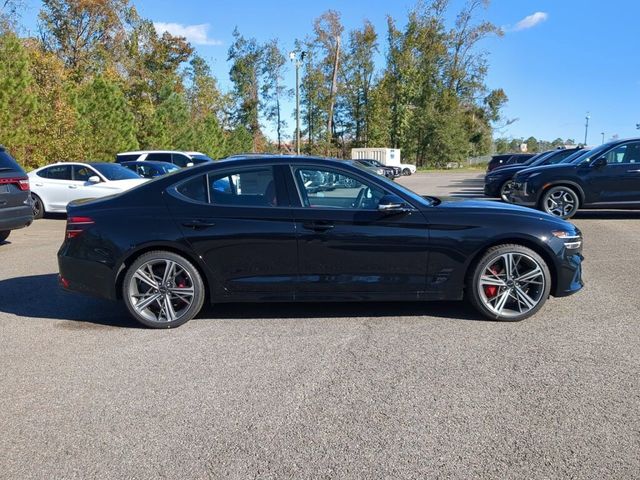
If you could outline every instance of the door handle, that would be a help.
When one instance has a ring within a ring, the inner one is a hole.
[[[76,189],[79,187],[76,185],[69,185],[68,188],[72,189]]]
[[[637,170],[628,170],[627,173],[640,173],[640,169],[635,169]]]
[[[327,231],[333,229],[335,225],[333,223],[329,222],[305,222],[302,227],[308,230],[312,230],[318,232],[322,232]]]
[[[209,228],[215,226],[215,223],[203,221],[204,220],[195,220],[191,221],[184,222],[181,224],[185,227],[190,228],[195,230]]]
[[[42,187],[44,185],[41,183],[35,183],[34,185],[38,187]]]

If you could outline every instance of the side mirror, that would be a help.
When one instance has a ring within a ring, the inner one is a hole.
[[[100,183],[101,181],[100,177],[96,175],[95,175],[88,178],[88,182],[94,184]]]
[[[400,197],[393,194],[389,194],[382,197],[378,205],[378,209],[379,211],[391,214],[400,213],[407,213],[415,210]]]
[[[597,159],[592,163],[592,167],[594,168],[601,169],[607,166],[607,160],[604,156]]]

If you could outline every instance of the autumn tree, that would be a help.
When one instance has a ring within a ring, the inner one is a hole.
[[[235,102],[235,121],[237,125],[242,126],[251,134],[253,140],[252,145],[252,150],[256,151],[261,141],[262,135],[259,122],[260,88],[260,76],[261,50],[256,40],[243,37],[236,28],[233,33],[233,42],[228,51],[228,59],[231,63],[230,78],[233,84],[233,91]]]

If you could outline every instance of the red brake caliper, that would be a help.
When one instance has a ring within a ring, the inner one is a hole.
[[[484,291],[487,298],[492,298],[496,296],[498,292],[498,287],[496,286],[491,285],[488,285],[484,286]],[[494,268],[489,269],[494,275],[498,276],[499,272]]]

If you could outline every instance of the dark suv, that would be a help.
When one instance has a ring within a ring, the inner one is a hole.
[[[562,148],[543,152],[520,164],[503,166],[492,171],[485,176],[484,194],[488,197],[501,197],[503,201],[508,201],[511,189],[511,181],[513,176],[524,169],[539,166],[556,164],[570,160],[571,156],[576,155],[580,152],[584,153],[581,147],[566,149]]]
[[[0,242],[3,242],[9,235],[11,230],[22,228],[29,226],[33,220],[33,216],[28,178],[24,171],[2,146],[0,146]]]
[[[502,167],[507,165],[511,165],[520,164],[525,162],[531,158],[535,156],[535,154],[528,154],[520,153],[516,154],[512,153],[506,154],[494,155],[487,165],[487,172],[493,171],[494,169]]]
[[[635,139],[619,140],[602,145],[577,157],[570,163],[528,168],[516,174],[513,179],[513,189],[511,193],[511,201],[518,204],[535,207],[546,212],[566,219],[572,217],[579,208],[640,208],[640,138]]]

